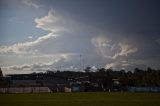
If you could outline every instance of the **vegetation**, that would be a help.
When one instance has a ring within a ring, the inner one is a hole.
[[[96,92],[92,93],[84,93],[80,92],[82,93],[61,93],[43,94],[0,94],[0,102],[1,106],[159,106],[160,104],[159,97],[160,99],[160,94],[158,93],[103,93],[105,92],[101,93]]]
[[[136,67],[134,71],[132,71],[118,70],[118,71],[110,69],[101,68],[96,70],[95,72],[91,71],[91,69],[90,67],[86,67],[85,72],[75,72],[70,70],[68,71],[59,71],[55,72],[47,70],[46,74],[51,75],[53,75],[58,76],[62,78],[75,79],[83,77],[87,78],[91,83],[95,83],[96,84],[100,87],[102,87],[106,89],[106,90],[113,86],[113,80],[111,79],[118,79],[120,83],[119,86],[121,89],[126,88],[129,86],[140,86],[147,87],[145,86],[155,87],[159,87],[160,85],[160,70],[156,70],[151,68],[147,68],[147,70],[144,70],[137,68]],[[0,87],[5,87],[9,86],[9,81],[3,77],[3,76],[1,73],[0,80]],[[34,72],[33,75],[35,74]],[[90,85],[85,85],[88,86]]]
[[[92,72],[90,67],[87,67],[85,70],[85,72],[78,72],[66,71],[60,72],[62,71],[57,71],[56,73],[50,72],[50,74],[54,74],[58,76],[68,77],[70,78],[74,78],[84,76],[88,76],[90,82],[95,82],[99,84],[100,86],[103,85],[104,87],[108,87],[111,86],[112,82],[112,79],[118,79],[120,82],[121,86],[153,86],[160,86],[160,70],[156,70],[151,68],[147,68],[147,70],[142,70],[137,68],[136,67],[134,71],[127,71],[123,70],[117,71],[110,69],[105,69],[103,68],[99,69],[98,68],[96,72]]]
[[[7,83],[3,76],[3,74],[1,68],[0,69],[0,87],[8,86],[7,85]]]

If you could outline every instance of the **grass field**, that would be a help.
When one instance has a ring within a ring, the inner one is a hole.
[[[96,92],[98,93],[60,93],[42,94],[0,94],[0,106],[160,106],[160,93],[100,93]]]

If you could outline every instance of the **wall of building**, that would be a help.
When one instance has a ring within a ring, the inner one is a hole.
[[[47,87],[11,87],[9,88],[0,88],[0,93],[48,93],[52,91]]]
[[[12,80],[11,83],[12,86],[27,86],[36,85],[40,85],[36,83],[36,80]]]

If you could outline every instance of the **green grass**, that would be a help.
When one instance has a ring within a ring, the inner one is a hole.
[[[101,93],[97,92],[92,92],[94,93],[60,93],[42,94],[0,94],[0,106],[160,106],[160,93],[104,93],[106,92]]]

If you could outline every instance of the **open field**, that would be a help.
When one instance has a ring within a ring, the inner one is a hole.
[[[41,94],[0,94],[0,106],[160,106],[160,93],[103,93],[105,92],[101,93],[96,92],[92,93],[59,93]]]

